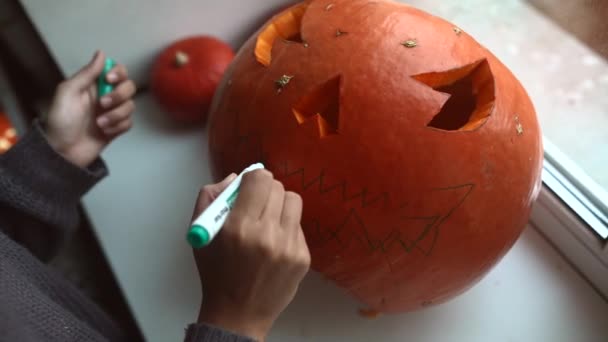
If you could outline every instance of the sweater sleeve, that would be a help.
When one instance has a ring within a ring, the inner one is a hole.
[[[35,123],[30,131],[21,138],[18,143],[0,157],[0,216],[5,233],[43,260],[49,259],[71,231],[75,229],[79,221],[79,208],[80,197],[108,173],[104,163],[99,158],[84,170],[67,161],[50,146],[39,124]]]
[[[256,341],[248,337],[241,336],[214,326],[206,324],[190,324],[186,330],[186,334],[184,342],[254,342]]]

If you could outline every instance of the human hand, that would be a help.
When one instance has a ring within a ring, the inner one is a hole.
[[[98,51],[90,62],[74,75],[61,83],[58,87],[45,123],[46,134],[50,145],[67,160],[80,167],[86,167],[92,163],[112,140],[129,130],[132,124],[131,115],[135,108],[132,98],[136,91],[135,83],[127,77],[127,68],[123,65],[116,65],[107,75],[107,81],[114,85],[114,91],[98,100],[96,82],[104,67],[105,55]]]
[[[285,191],[282,184],[274,179],[271,173],[265,170],[248,172],[243,176],[237,200],[222,229],[210,245],[201,249],[193,250],[201,280],[204,296],[199,316],[199,323],[208,323],[261,341],[265,339],[274,322],[292,300],[301,281],[309,269],[310,255],[300,223],[302,210],[302,201],[299,195]],[[236,177],[234,174],[217,184],[204,187],[198,198],[194,214],[195,219]]]

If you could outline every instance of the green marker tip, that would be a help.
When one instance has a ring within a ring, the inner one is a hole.
[[[203,227],[199,225],[193,225],[190,229],[187,235],[187,241],[193,248],[198,249],[206,246],[210,241],[210,236],[207,230]]]

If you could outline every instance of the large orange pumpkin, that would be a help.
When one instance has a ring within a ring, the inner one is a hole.
[[[253,162],[262,161],[287,188],[301,194],[304,200],[303,228],[311,251],[313,268],[378,312],[401,312],[443,302],[468,289],[485,275],[511,247],[525,227],[532,204],[540,188],[542,146],[537,118],[528,95],[513,75],[500,61],[459,27],[409,6],[387,1],[351,0],[314,0],[301,3],[274,17],[243,46],[220,86],[210,116],[210,148],[214,173],[217,179],[232,171],[238,172]]]
[[[218,84],[222,78],[224,72],[234,57],[234,53],[229,45],[215,38],[207,36],[194,36],[177,41],[166,48],[159,54],[152,69],[151,80],[151,90],[159,103],[175,121],[186,123],[206,122],[207,112]]]

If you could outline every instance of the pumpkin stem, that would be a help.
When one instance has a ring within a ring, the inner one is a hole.
[[[175,55],[175,62],[176,66],[181,67],[185,65],[189,62],[189,57],[186,53],[181,51],[177,51]]]

